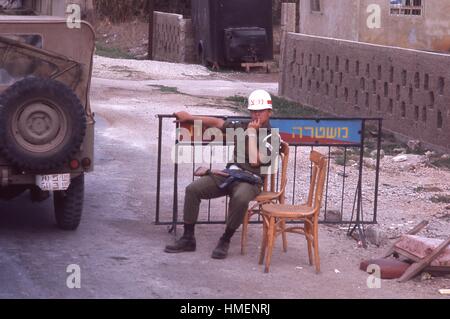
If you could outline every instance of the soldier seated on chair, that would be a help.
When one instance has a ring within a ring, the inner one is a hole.
[[[207,170],[197,172],[197,175],[205,175],[186,187],[183,217],[184,221],[184,232],[181,238],[172,245],[165,246],[165,252],[170,253],[190,252],[196,250],[196,242],[194,234],[195,225],[198,218],[201,199],[210,199],[229,195],[230,199],[225,231],[213,252],[211,257],[215,259],[223,259],[227,257],[230,241],[233,235],[242,223],[250,202],[260,193],[263,176],[271,164],[272,159],[276,157],[279,150],[280,142],[279,135],[271,132],[270,123],[270,117],[272,113],[272,102],[270,94],[263,90],[256,90],[250,95],[248,108],[251,114],[251,121],[224,120],[220,118],[195,116],[185,112],[174,113],[179,122],[187,122],[202,121],[203,126],[218,128],[224,133],[234,131],[235,145],[233,160],[227,164],[227,169],[221,172],[211,172]],[[239,133],[244,135],[243,143],[235,143]]]

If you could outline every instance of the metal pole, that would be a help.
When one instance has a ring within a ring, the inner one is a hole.
[[[340,210],[342,217],[343,220],[344,218],[344,205],[345,187],[346,170],[347,152],[347,147],[344,147],[344,160],[343,166],[344,164],[343,171],[343,181],[342,186],[341,205],[341,210]],[[351,217],[350,222],[351,222],[353,218],[353,216]],[[352,216],[353,215],[353,210],[352,212]]]
[[[359,172],[358,187],[357,185],[358,195],[357,202],[356,221],[355,228],[357,228],[359,233],[359,240],[361,241],[364,248],[368,248],[367,247],[365,236],[363,228],[361,226],[363,221],[362,218],[362,184],[363,162],[364,154],[365,124],[365,120],[363,120],[362,125],[361,139],[362,138],[360,153]]]
[[[212,220],[211,219],[211,198],[208,202],[208,221]],[[210,163],[209,168],[211,171],[212,167],[212,154],[213,150],[212,147],[214,146],[209,146],[210,148]]]
[[[158,138],[158,152],[157,173],[157,178],[156,199],[156,206],[155,223],[159,225],[160,219],[159,221],[160,205],[160,197],[161,175],[161,164],[162,158],[161,160],[162,144],[162,129],[163,119],[160,115],[159,117],[159,121]]]
[[[377,147],[377,154],[376,171],[375,190],[374,209],[374,213],[373,222],[377,224],[377,216],[378,196],[379,184],[380,164],[380,158],[381,160],[380,154],[381,150],[382,132],[382,119],[378,119],[378,126]]]
[[[294,164],[293,182],[293,190],[292,205],[294,205],[295,201],[295,190],[296,182],[295,184],[296,178],[297,160],[297,144],[295,147]]]
[[[327,172],[326,189],[325,200],[324,217],[325,221],[327,220],[328,196],[329,179],[330,167],[331,151],[331,147],[329,147],[328,155]]]
[[[178,159],[179,143],[178,136],[176,136],[175,147],[175,154],[174,175],[174,184],[173,205],[173,214],[172,227],[169,231],[169,233],[173,232],[176,237],[177,233],[178,213]],[[177,125],[176,129],[177,127],[178,129],[178,123]]]

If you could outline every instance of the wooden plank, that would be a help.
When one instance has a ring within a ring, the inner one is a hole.
[[[254,62],[250,63],[241,63],[241,67],[245,68],[247,73],[249,73],[251,68],[256,67],[262,67],[266,68],[266,72],[269,73],[270,69],[269,68],[269,63],[265,62]]]
[[[407,234],[412,235],[414,235],[420,232],[424,227],[428,225],[429,222],[426,220],[421,221],[421,222],[408,232],[407,233]],[[396,244],[400,241],[401,241],[401,238],[394,242],[391,246],[384,254],[382,257],[382,258],[386,258],[393,254],[395,245]]]
[[[407,251],[403,250],[402,248],[396,247],[394,248],[394,252],[398,253],[398,254],[411,260],[415,262],[419,262],[421,259],[416,256],[412,254]]]
[[[443,240],[423,237],[415,235],[404,235],[401,241],[396,244],[394,250],[399,253],[403,255],[400,251],[405,251],[414,256],[419,260],[421,260],[428,256],[432,251],[442,244]],[[450,248],[446,248],[431,264],[433,266],[439,266],[450,267]],[[410,258],[414,261],[416,259]]]
[[[429,265],[435,258],[441,254],[441,252],[445,250],[450,243],[450,237],[446,240],[439,246],[430,254],[419,262],[412,264],[408,269],[403,275],[402,277],[397,280],[400,282],[405,282],[412,278],[419,273]]]

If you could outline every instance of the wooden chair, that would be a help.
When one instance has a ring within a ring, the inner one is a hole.
[[[281,169],[281,179],[279,182],[280,186],[277,192],[277,187],[276,174],[267,175],[264,180],[263,190],[254,200],[256,203],[249,208],[244,218],[241,237],[241,254],[245,255],[246,251],[248,232],[248,225],[252,216],[260,214],[261,207],[263,204],[274,203],[280,203],[284,204],[285,200],[285,190],[287,182],[287,170],[289,159],[289,144],[283,141],[282,141],[280,145]],[[286,236],[283,235],[283,246],[286,252],[287,246]]]
[[[263,218],[263,232],[259,264],[263,263],[265,257],[265,273],[269,271],[274,243],[276,236],[280,234],[291,233],[303,234],[306,237],[310,264],[315,266],[317,274],[320,272],[320,262],[318,246],[318,221],[322,200],[326,174],[327,162],[327,158],[315,150],[310,153],[310,158],[312,165],[312,171],[307,202],[302,205],[270,204],[266,204],[262,205],[261,211]],[[297,224],[291,227],[286,227],[286,222],[292,220],[305,223],[301,226]]]

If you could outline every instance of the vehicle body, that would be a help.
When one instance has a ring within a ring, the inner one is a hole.
[[[192,0],[192,19],[199,62],[205,65],[210,64],[217,65],[230,66],[237,65],[244,62],[260,62],[273,59],[273,37],[272,14],[272,0]]]
[[[65,19],[47,16],[0,16],[0,199],[10,200],[27,190],[31,191],[32,199],[36,201],[45,200],[53,191],[56,217],[59,226],[64,229],[76,229],[80,221],[83,203],[84,185],[84,173],[93,171],[94,139],[94,116],[90,108],[89,96],[95,40],[94,31],[88,23],[82,22],[80,28],[69,28]]]

